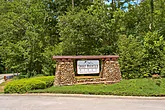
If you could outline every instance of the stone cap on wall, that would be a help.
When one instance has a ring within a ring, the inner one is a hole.
[[[96,59],[109,60],[116,60],[120,57],[117,55],[101,55],[97,56],[53,56],[53,59],[56,60],[68,59],[72,60],[73,59]]]

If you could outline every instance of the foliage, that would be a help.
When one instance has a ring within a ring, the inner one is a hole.
[[[54,81],[54,76],[42,76],[44,77],[41,77],[31,78],[35,80],[40,80],[45,82],[46,83],[46,87],[51,87],[53,85]]]
[[[126,44],[121,48],[121,44],[120,42],[124,42],[126,41],[119,40],[119,44],[118,43],[119,49],[119,54],[121,58],[120,61],[122,74],[125,75],[127,72],[127,76],[132,76],[133,73],[135,76],[129,78],[139,77],[139,75],[145,77],[152,76],[152,74],[162,74],[160,75],[164,76],[164,29],[164,24],[161,23],[164,21],[164,16],[161,12],[165,9],[163,8],[164,7],[160,8],[161,7],[164,0],[156,1],[154,1],[154,9],[151,10],[150,4],[150,0],[146,0],[143,2],[139,4],[141,5],[130,8],[128,12],[126,12],[123,21],[124,21],[125,29],[124,31],[127,37],[131,35],[135,37],[132,38],[136,40],[134,41],[137,41],[138,45],[134,44],[136,46],[131,47],[129,46],[133,43],[132,42],[128,43],[122,43],[122,44]],[[124,52],[124,48],[125,48],[125,50],[133,49],[127,53],[127,52],[128,51]],[[126,65],[130,65],[128,69]],[[135,56],[137,57],[130,57],[132,56],[136,55]],[[125,60],[122,58],[126,58]],[[131,64],[132,66],[131,68],[130,66]]]
[[[160,74],[163,76],[165,72],[164,71],[164,54],[165,50],[164,45],[164,40],[163,36],[161,36],[156,32],[149,32],[144,36],[144,40],[143,42],[139,42],[136,38],[132,36],[128,36],[128,38],[124,36],[121,36],[118,43],[119,48],[119,52],[120,58],[119,60],[123,78],[135,78],[152,76],[154,74]]]
[[[165,79],[154,79],[156,80],[150,79],[133,79],[129,80],[123,80],[119,83],[114,84],[110,85],[98,84],[100,85],[78,85],[70,86],[52,87],[47,89],[39,90],[30,91],[29,93],[55,93],[72,94],[88,94],[105,95],[113,95],[130,96],[164,96],[165,94]],[[158,82],[162,81],[161,82],[161,83]],[[159,80],[161,81],[158,81]]]
[[[144,38],[144,59],[143,63],[144,63],[146,70],[147,68],[146,73],[147,71],[150,76],[153,74],[163,74],[161,75],[165,74],[165,67],[164,69],[165,63],[164,64],[165,60],[165,47],[164,49],[165,45],[165,41],[163,36],[161,36],[156,32],[148,32]]]
[[[1,57],[0,58],[0,74],[5,72],[5,68],[2,62]]]
[[[27,0],[23,1],[17,0],[1,0],[0,5],[0,71],[4,72],[4,69],[7,68],[13,72],[18,72],[25,75],[21,77],[30,77],[38,74],[49,75],[53,75],[55,70],[55,63],[52,59],[52,55],[107,55],[120,54],[120,59],[121,71],[124,78],[132,78],[147,77],[153,74],[159,74],[163,77],[165,75],[164,62],[164,47],[165,25],[165,8],[164,6],[165,0],[145,0],[140,3],[136,3],[136,0],[113,0],[109,5],[105,4],[103,0],[94,0],[94,3],[90,0],[66,0]]]
[[[51,59],[53,55],[54,50],[51,51],[51,53],[46,51],[47,48],[51,48],[52,44],[49,44],[50,40],[50,38],[46,33],[45,19],[47,15],[47,13],[45,10],[45,4],[41,1],[43,0],[34,1],[36,0],[27,1],[23,1],[15,0],[11,2],[9,2],[2,0],[1,3],[1,7],[0,5],[1,11],[0,22],[1,26],[0,27],[1,45],[0,49],[1,57],[6,68],[10,68],[14,70],[16,72],[25,72],[27,73],[29,77],[38,74],[43,73],[48,75],[53,72],[53,63]],[[45,73],[45,65],[47,65],[47,69],[49,66],[49,72],[48,69]],[[45,55],[45,54],[49,56],[49,58]]]
[[[96,50],[97,48],[101,46],[101,37],[98,32],[99,30],[99,19],[95,18],[91,15],[89,14],[85,11],[81,11],[81,12],[72,15],[72,13],[73,12],[67,13],[67,15],[61,18],[60,17],[59,28],[61,29],[59,29],[61,37],[61,39],[63,42],[61,43],[63,51],[63,54],[68,54],[79,55],[84,54],[89,55],[94,54],[98,54]],[[84,25],[87,28],[83,28]]]
[[[124,12],[120,10],[116,10],[115,12],[111,10],[109,10],[107,6],[99,2],[97,2],[92,6],[90,7],[85,10],[75,11],[71,11],[67,12],[65,16],[60,16],[59,19],[58,25],[59,29],[60,39],[62,42],[58,45],[63,48],[62,49],[62,54],[67,55],[86,55],[111,54],[115,54],[117,49],[116,47],[117,47],[116,43],[118,39],[118,33],[122,30],[122,26],[120,24],[122,23],[120,18],[122,18],[124,13]]]
[[[52,86],[54,81],[54,77],[52,76],[48,76],[50,77],[40,77],[25,79],[15,80],[11,82],[9,82],[6,86],[5,84],[4,92],[7,93],[25,93],[29,91],[30,90],[40,89],[44,89],[44,88]]]
[[[24,79],[18,81],[14,81],[10,83],[9,83],[5,86],[4,91],[6,93],[25,93],[30,90],[37,89],[44,89],[46,86],[45,82],[38,80],[22,80]]]
[[[89,6],[93,4],[92,3],[91,0],[74,0],[74,9],[72,5],[73,5],[71,0],[60,0],[56,1],[50,0],[45,0],[45,2],[44,2],[46,6],[46,8],[45,8],[48,14],[48,16],[46,18],[46,31],[49,36],[51,40],[50,44],[58,43],[61,41],[59,40],[60,36],[58,31],[59,27],[58,29],[57,24],[59,22],[59,18],[58,17],[62,15],[64,15],[70,10],[75,10],[85,9]]]
[[[120,56],[119,61],[122,74],[123,78],[129,79],[132,78],[137,78],[144,77],[145,74],[143,74],[144,70],[142,69],[144,69],[142,63],[143,65],[143,60],[144,54],[142,44],[138,41],[137,40],[137,39],[132,36],[128,36],[128,38],[125,36],[121,36],[119,39],[118,43],[119,49],[119,54]]]

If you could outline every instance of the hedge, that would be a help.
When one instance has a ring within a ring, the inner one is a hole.
[[[31,90],[42,89],[44,89],[53,85],[54,80],[54,76],[48,76],[44,77],[38,77],[26,79],[16,80],[13,81],[8,83],[5,87],[4,90],[5,93],[25,93]]]
[[[33,79],[38,80],[40,80],[45,82],[46,84],[46,86],[47,88],[52,86],[54,82],[54,76],[45,76],[41,77],[37,77]]]

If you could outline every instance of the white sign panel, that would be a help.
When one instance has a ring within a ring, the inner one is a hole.
[[[78,60],[77,63],[77,73],[80,74],[86,74],[99,73],[99,60]]]

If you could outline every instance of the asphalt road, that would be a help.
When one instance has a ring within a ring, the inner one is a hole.
[[[164,98],[163,100],[148,99],[150,100],[142,99],[132,99],[109,98],[93,98],[71,97],[67,97],[47,96],[32,96],[26,95],[28,96],[10,95],[0,95],[0,110],[165,110],[165,102]]]

